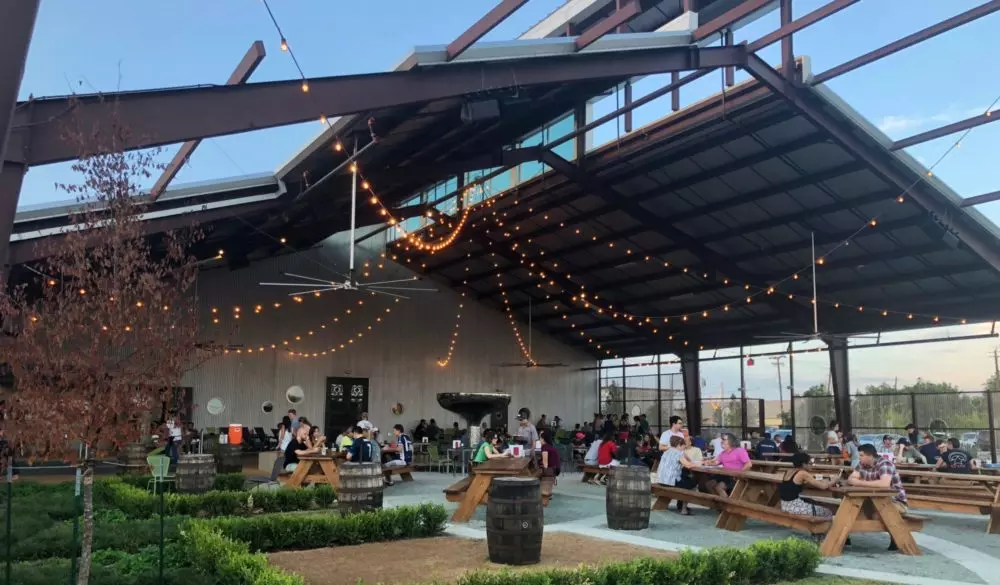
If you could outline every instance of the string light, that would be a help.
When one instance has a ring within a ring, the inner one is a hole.
[[[448,350],[445,357],[438,360],[437,363],[442,368],[447,367],[452,359],[458,339],[460,326],[462,315],[462,311],[464,307],[464,303],[460,302],[456,313],[455,322],[450,336]],[[465,298],[465,293],[461,293],[461,297]]]

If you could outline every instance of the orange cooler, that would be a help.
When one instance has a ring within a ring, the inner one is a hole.
[[[238,445],[242,443],[243,428],[241,424],[230,424],[228,431],[228,443],[231,444]]]

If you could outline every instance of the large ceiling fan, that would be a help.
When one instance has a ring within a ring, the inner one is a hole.
[[[818,323],[818,308],[816,266],[816,254],[814,233],[811,231],[810,236],[812,260],[811,268],[812,284],[812,298],[813,328],[812,333],[781,332],[777,335],[759,335],[754,337],[757,339],[779,342],[777,341],[792,342],[820,340],[824,338],[829,338],[846,339],[850,337],[861,338],[874,338],[875,336],[854,335],[826,333],[820,331]]]
[[[437,289],[408,287],[400,285],[421,280],[420,276],[375,282],[360,282],[354,278],[357,191],[357,164],[351,164],[352,180],[349,249],[349,270],[347,274],[336,273],[345,279],[336,281],[286,272],[282,274],[294,280],[290,282],[259,282],[260,286],[292,287],[299,290],[287,294],[292,297],[301,295],[337,291],[359,291],[393,297],[399,299],[411,298],[398,292],[438,292]],[[357,142],[355,144],[353,159],[358,155]]]
[[[506,362],[495,365],[498,367],[515,367],[534,368],[538,367],[545,368],[568,367],[568,364],[558,363],[541,363],[529,358],[522,362]],[[528,346],[527,355],[532,356],[532,330],[531,326],[532,320],[532,309],[531,298],[529,295],[528,314]]]

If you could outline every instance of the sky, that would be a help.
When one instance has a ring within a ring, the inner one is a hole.
[[[287,80],[298,76],[290,57],[279,50],[279,37],[259,0],[177,0],[166,2],[44,0],[41,5],[19,98],[216,83],[223,83],[253,41],[263,40],[268,52],[251,81]],[[1000,14],[994,14],[831,81],[828,87],[895,140],[983,112],[1000,94],[1000,81],[991,58],[992,39],[1000,25]],[[271,8],[307,76],[314,77],[384,71],[392,68],[416,46],[449,43],[496,3],[492,0],[367,0],[348,4],[342,0],[271,0]],[[795,35],[795,55],[808,56],[812,71],[819,72],[978,5],[982,0],[882,0],[861,2]],[[949,381],[963,388],[978,389],[994,370],[990,352],[999,342],[994,338],[853,351],[851,355],[851,383],[855,387],[886,382],[912,383],[918,378]],[[174,185],[275,170],[322,129],[318,122],[206,140],[175,179]],[[1000,124],[989,124],[973,130],[945,159],[937,161],[958,136],[939,139],[906,150],[963,198],[1000,190],[1000,174],[995,170]],[[73,182],[68,163],[31,168],[22,187],[20,206],[68,199],[53,186],[58,182]],[[483,39],[490,42],[516,38],[565,0],[532,0]],[[754,396],[777,399],[777,369],[764,359],[746,370],[748,391]],[[736,360],[706,362],[701,369],[707,388],[739,388],[739,369]],[[829,359],[822,353],[796,357],[796,387],[826,381]],[[969,325],[898,334],[892,338],[951,337],[989,332],[990,325]],[[717,92],[722,80],[711,74],[681,90],[682,106]],[[753,40],[778,27],[776,11],[736,32],[736,41]],[[669,112],[669,105],[658,100],[635,111],[636,128]],[[634,84],[635,98],[666,84],[665,76],[651,76]],[[822,6],[827,0],[795,0],[795,18]],[[596,132],[597,144],[615,139],[621,127],[612,122]],[[1000,222],[1000,201],[976,208],[993,221]],[[594,106],[596,117],[615,109],[614,95]],[[778,44],[759,53],[764,60],[775,65],[780,59]],[[161,153],[168,161],[176,146]],[[738,71],[737,83],[747,77]]]

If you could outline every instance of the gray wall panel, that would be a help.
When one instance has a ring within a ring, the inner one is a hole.
[[[251,354],[235,352],[209,360],[190,372],[183,383],[194,388],[195,423],[198,428],[236,423],[272,428],[288,406],[284,391],[293,384],[303,387],[307,397],[297,408],[299,414],[320,422],[324,417],[324,389],[326,377],[347,375],[370,378],[370,413],[376,425],[387,430],[399,422],[408,427],[421,418],[436,418],[442,426],[457,419],[439,407],[434,396],[440,392],[500,390],[512,394],[512,412],[525,405],[536,414],[560,415],[566,423],[582,422],[597,410],[597,371],[581,372],[579,368],[597,364],[593,358],[536,332],[533,336],[533,353],[536,361],[569,363],[567,368],[499,368],[492,364],[520,361],[519,350],[505,315],[436,284],[417,283],[412,286],[438,287],[438,293],[410,293],[411,299],[395,303],[391,299],[347,291],[325,293],[319,298],[307,295],[303,303],[294,303],[283,289],[259,286],[258,282],[288,280],[283,271],[336,280],[335,271],[347,271],[345,233],[326,240],[321,247],[297,254],[268,259],[237,271],[220,268],[205,271],[200,278],[198,292],[205,317],[203,338],[217,343],[250,345],[255,350]],[[293,357],[281,349],[271,350],[268,345],[286,340],[300,351],[320,351],[343,342],[360,330],[365,334],[346,350],[315,358]],[[464,303],[458,345],[450,365],[444,369],[435,362],[446,354],[459,303]],[[389,280],[413,275],[390,261],[383,270],[373,269],[370,280]],[[377,264],[382,244],[376,236],[358,251],[358,267],[366,260]],[[213,417],[203,408],[211,397],[220,397],[226,406],[225,413]],[[275,404],[275,412],[266,416],[259,407],[267,399]],[[378,315],[385,317],[372,333],[364,329]],[[404,413],[397,417],[390,412],[393,403],[403,403]],[[211,324],[212,307],[218,308],[219,325]],[[240,306],[240,320],[233,319],[233,306]],[[261,315],[253,314],[256,304],[264,306]],[[257,350],[262,343],[268,349],[262,354]],[[344,309],[352,308],[352,315],[344,317]],[[293,340],[297,333],[304,337],[300,343]],[[272,308],[275,301],[282,303],[280,310]]]

